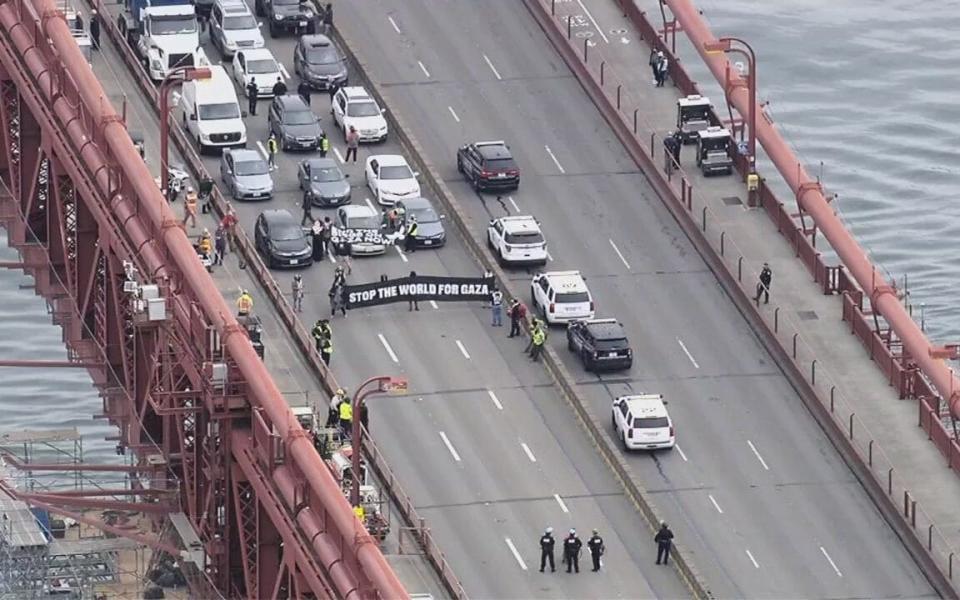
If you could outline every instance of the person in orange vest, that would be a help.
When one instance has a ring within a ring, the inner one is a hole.
[[[199,248],[200,252],[204,254],[208,258],[212,258],[213,244],[211,235],[208,229],[205,228],[202,233],[199,242]]]
[[[183,223],[186,227],[188,220],[190,223],[190,228],[196,228],[196,219],[198,204],[198,196],[193,187],[188,187],[186,192],[184,208],[184,216]]]
[[[247,316],[252,312],[253,304],[253,299],[247,290],[243,289],[237,301],[238,316]]]

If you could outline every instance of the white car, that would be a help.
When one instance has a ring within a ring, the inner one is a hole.
[[[384,111],[363,87],[355,86],[341,87],[334,96],[331,105],[331,112],[337,125],[342,131],[345,139],[350,127],[354,127],[360,134],[360,142],[380,142],[386,140],[388,133],[387,121],[383,116]]]
[[[366,159],[365,176],[367,185],[379,204],[385,206],[392,206],[399,200],[418,197],[422,194],[417,178],[420,174],[413,171],[403,156],[397,155],[374,155]]]
[[[270,50],[265,48],[236,51],[233,60],[233,77],[243,94],[248,97],[247,87],[254,79],[258,89],[258,97],[269,97],[273,95],[273,87],[278,79],[283,79],[278,63]]]
[[[615,433],[625,450],[662,449],[674,448],[675,442],[674,427],[666,408],[666,404],[661,394],[642,394],[617,397],[614,401],[612,408],[612,423]]]
[[[589,320],[595,317],[594,302],[584,280],[579,271],[553,271],[538,274],[533,277],[531,287],[533,309],[550,325],[584,319]]]
[[[548,259],[547,252],[547,245],[538,222],[531,216],[508,216],[491,220],[488,227],[487,234],[488,244],[493,251],[502,265],[545,265]]]
[[[232,58],[237,51],[262,48],[265,44],[256,19],[243,0],[218,0],[211,9],[210,22],[210,37],[212,42],[220,51],[224,58]]]

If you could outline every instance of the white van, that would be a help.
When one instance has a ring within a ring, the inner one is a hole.
[[[178,103],[181,110],[184,127],[196,141],[201,155],[207,148],[246,147],[246,130],[243,118],[247,115],[241,110],[232,80],[223,66],[212,64],[209,68],[212,76],[210,79],[184,82]]]

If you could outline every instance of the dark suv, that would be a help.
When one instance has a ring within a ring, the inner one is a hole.
[[[477,191],[490,190],[515,190],[519,187],[520,177],[520,172],[506,143],[502,141],[490,141],[466,144],[457,150],[457,168],[473,186]]]
[[[333,86],[342,87],[348,85],[348,68],[345,55],[340,50],[327,36],[319,34],[301,36],[294,51],[294,72],[314,89],[327,90]]]
[[[260,17],[266,17],[269,22],[268,26],[271,37],[275,38],[285,31],[299,32],[308,30],[309,25],[316,19],[316,13],[311,7],[309,3],[298,0],[255,0],[255,14]]]
[[[299,95],[290,94],[274,98],[271,104],[268,119],[269,130],[276,135],[279,145],[284,150],[298,149],[305,150],[315,150],[319,145],[321,136],[323,132],[319,123],[320,118],[313,114],[309,107]]]
[[[595,319],[591,320],[577,320],[569,323],[567,331],[568,349],[578,354],[587,371],[630,369],[632,365],[632,352],[623,327],[616,319]]]
[[[267,261],[269,268],[274,268],[282,266],[298,267],[311,265],[313,261],[312,254],[312,245],[300,225],[290,212],[284,209],[264,211],[260,214],[255,224],[255,245],[258,251]]]

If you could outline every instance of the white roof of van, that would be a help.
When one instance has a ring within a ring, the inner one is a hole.
[[[207,100],[212,99],[221,99],[224,101],[237,101],[236,94],[232,80],[222,65],[211,65],[209,68],[211,72],[211,79],[200,79],[193,82],[196,86],[197,95]]]

